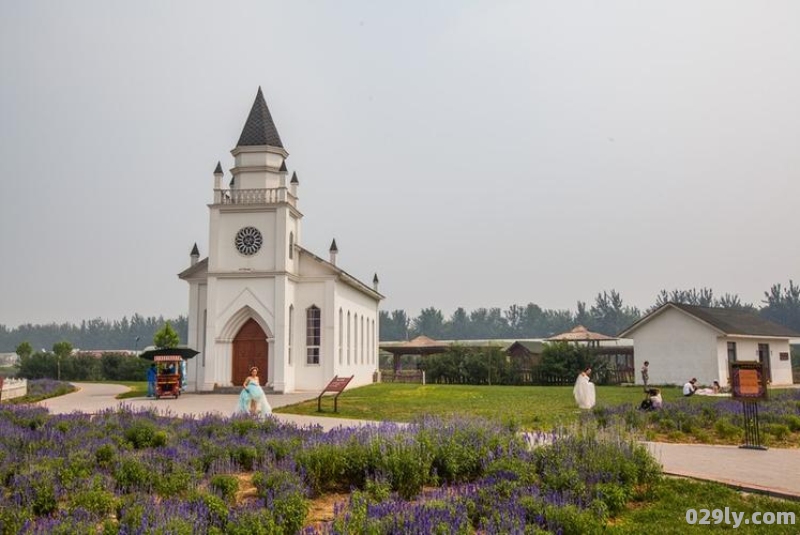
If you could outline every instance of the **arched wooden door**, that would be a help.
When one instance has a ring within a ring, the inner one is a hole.
[[[255,320],[251,318],[240,329],[233,342],[232,375],[232,381],[234,385],[240,385],[248,375],[251,367],[256,365],[259,369],[259,376],[262,386],[268,381],[268,348],[267,337],[263,330]]]

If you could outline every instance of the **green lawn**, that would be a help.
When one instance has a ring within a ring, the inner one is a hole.
[[[628,509],[615,519],[609,530],[611,533],[628,534],[658,534],[670,535],[675,534],[732,531],[738,534],[797,534],[800,527],[800,503],[791,501],[774,499],[758,495],[744,494],[718,484],[684,479],[664,478],[653,490],[653,494],[642,502],[629,504]],[[793,513],[795,517],[795,525],[756,525],[743,523],[734,529],[732,517],[728,516],[729,524],[718,514],[716,518],[722,520],[719,524],[715,524],[714,509],[724,511],[727,506],[731,512],[744,513],[743,519],[750,519],[752,513],[779,512]],[[713,511],[707,515],[708,525],[689,525],[686,521],[687,509],[695,509],[698,513],[698,522],[701,508]]]
[[[339,414],[333,413],[333,396],[323,398],[323,415],[366,420],[410,421],[421,414],[444,415],[456,414],[481,416],[506,422],[514,422],[527,429],[549,429],[558,424],[568,424],[575,421],[580,412],[573,399],[572,386],[484,386],[462,385],[428,385],[379,383],[345,391],[338,399]],[[637,407],[643,398],[642,387],[597,386],[597,406],[628,404]],[[275,412],[318,416],[316,400],[277,409]],[[681,392],[678,387],[667,387],[661,392],[665,401],[681,397]]]

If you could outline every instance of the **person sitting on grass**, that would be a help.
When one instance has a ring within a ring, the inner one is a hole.
[[[640,407],[641,410],[649,411],[661,409],[663,405],[663,401],[661,396],[660,389],[652,388],[647,391],[647,395],[646,399],[641,402]]]
[[[696,377],[691,379],[691,380],[684,384],[683,389],[683,396],[688,397],[694,395],[697,389],[696,385],[697,381]]]

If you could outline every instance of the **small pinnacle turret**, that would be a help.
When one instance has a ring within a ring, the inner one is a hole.
[[[190,256],[190,265],[194,265],[197,264],[200,255],[198,247],[196,243],[194,243],[194,245],[191,251]]]
[[[336,244],[335,237],[332,242],[329,250],[330,256],[330,263],[334,265],[336,265],[336,257],[338,252],[338,248]]]
[[[280,168],[279,171],[284,173],[288,172],[287,166],[286,165],[285,160],[283,160]]]
[[[223,173],[223,172],[220,161],[218,161],[217,165],[214,171],[214,175],[222,175]]]
[[[299,185],[299,182],[296,171],[294,171],[292,177],[290,181],[291,184]]]

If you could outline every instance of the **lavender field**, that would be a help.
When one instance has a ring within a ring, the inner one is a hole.
[[[647,494],[660,477],[656,463],[638,444],[595,433],[533,436],[545,445],[532,448],[529,437],[512,428],[477,419],[425,419],[408,426],[385,425],[325,432],[282,424],[276,421],[208,416],[197,419],[166,418],[150,412],[108,411],[95,415],[51,415],[44,409],[26,405],[0,407],[0,533],[51,534],[152,534],[431,533],[586,533],[600,530],[631,501]],[[313,518],[310,507],[332,495],[341,496],[328,518]]]

